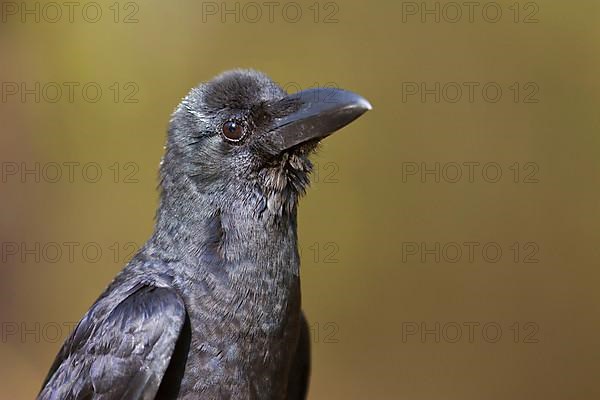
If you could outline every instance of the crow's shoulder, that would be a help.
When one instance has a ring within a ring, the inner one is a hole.
[[[113,283],[84,316],[59,352],[49,372],[38,399],[114,399],[153,398],[167,368],[186,317],[185,304],[174,289],[147,282],[127,283],[118,280]]]

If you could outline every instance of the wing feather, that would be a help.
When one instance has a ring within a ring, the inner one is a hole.
[[[113,400],[154,399],[169,363],[186,317],[185,305],[177,293],[171,289],[147,285],[138,285],[125,297],[115,304],[114,297],[109,294],[101,297],[82,319],[71,336],[63,346],[52,366],[37,400]]]

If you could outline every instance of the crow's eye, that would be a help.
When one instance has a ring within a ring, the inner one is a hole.
[[[242,139],[244,135],[244,131],[241,124],[235,121],[228,121],[223,124],[222,131],[223,134],[226,139],[232,142],[238,142]]]

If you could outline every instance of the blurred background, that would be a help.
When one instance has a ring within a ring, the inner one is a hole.
[[[190,88],[227,69],[246,66],[264,71],[290,92],[317,86],[341,87],[365,95],[375,109],[327,140],[315,158],[313,185],[298,211],[304,305],[314,339],[310,399],[594,399],[600,396],[597,382],[599,313],[599,129],[600,3],[577,1],[424,2],[304,1],[291,2],[121,1],[92,2],[2,1],[0,31],[0,194],[0,399],[33,399],[64,339],[104,288],[151,233],[157,198],[157,172],[170,113]]]

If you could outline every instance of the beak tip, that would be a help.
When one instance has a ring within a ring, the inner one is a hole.
[[[369,111],[373,109],[373,108],[370,102],[364,98],[361,97],[357,104],[359,108],[361,108],[365,110],[365,111]]]

